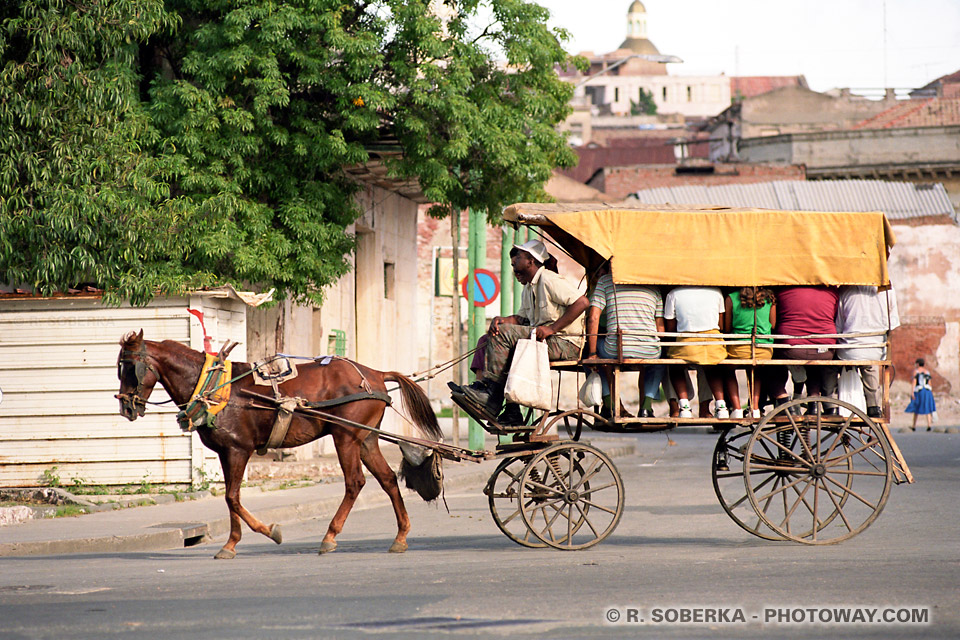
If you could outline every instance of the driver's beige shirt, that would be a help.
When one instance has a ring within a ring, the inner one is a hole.
[[[530,283],[524,286],[521,295],[521,303],[517,315],[528,319],[533,327],[552,324],[564,314],[568,307],[583,295],[579,290],[563,277],[541,266]],[[582,335],[582,315],[557,334],[569,340],[578,341]]]

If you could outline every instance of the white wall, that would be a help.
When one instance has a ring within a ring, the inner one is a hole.
[[[56,466],[56,472],[66,485],[76,478],[88,484],[119,484],[147,482],[158,484],[187,484],[202,481],[196,469],[202,469],[207,479],[220,479],[219,462],[194,434],[183,434],[175,419],[176,407],[148,405],[146,415],[131,423],[119,415],[118,401],[113,397],[119,390],[116,365],[120,339],[126,332],[143,329],[145,337],[152,340],[174,339],[202,351],[204,337],[198,320],[187,312],[188,307],[201,310],[215,349],[226,339],[243,340],[245,336],[245,305],[238,300],[193,296],[186,298],[158,298],[145,308],[103,306],[97,297],[66,296],[59,298],[0,299],[0,385],[5,395],[0,407],[0,486],[26,486],[42,484],[42,474]],[[159,384],[150,401],[166,401],[167,395]],[[231,354],[234,359],[245,359],[242,345]]]

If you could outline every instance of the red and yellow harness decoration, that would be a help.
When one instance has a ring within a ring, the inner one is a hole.
[[[201,426],[207,426],[212,424],[214,416],[225,408],[230,398],[232,365],[231,361],[223,360],[218,356],[206,354],[204,364],[199,376],[198,382],[190,401],[184,410],[178,413],[177,419],[182,430],[191,431]]]

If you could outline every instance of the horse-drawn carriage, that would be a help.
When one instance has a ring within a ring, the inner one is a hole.
[[[377,438],[402,444],[408,482],[439,480],[438,457],[456,461],[501,460],[484,489],[494,521],[506,536],[523,546],[580,549],[599,543],[616,529],[624,509],[624,484],[607,453],[579,439],[585,430],[619,433],[657,431],[680,427],[712,425],[720,431],[712,457],[713,484],[722,507],[738,525],[758,537],[814,544],[836,543],[863,531],[882,511],[892,484],[913,479],[888,429],[890,361],[845,361],[844,365],[881,367],[884,418],[872,418],[859,408],[831,397],[806,398],[815,410],[796,416],[793,402],[778,406],[761,418],[720,419],[631,417],[620,412],[621,375],[654,364],[682,364],[680,360],[627,358],[556,361],[550,366],[562,376],[582,377],[585,366],[605,365],[611,369],[612,416],[602,417],[592,406],[529,412],[525,425],[499,425],[458,393],[453,399],[491,433],[511,437],[491,451],[473,451],[439,442],[439,431],[424,394],[403,375],[375,371],[341,358],[308,363],[296,379],[273,385],[272,396],[254,383],[251,366],[238,362],[233,378],[218,382],[203,355],[178,345],[145,341],[141,335],[125,336],[119,359],[121,413],[135,420],[158,380],[187,414],[199,399],[204,409],[213,403],[210,396],[229,382],[234,388],[215,424],[201,411],[186,421],[222,459],[232,523],[230,538],[217,557],[233,557],[242,520],[255,530],[280,542],[279,526],[266,526],[239,505],[239,485],[251,452],[266,446],[293,447],[330,433],[334,437],[346,481],[346,495],[325,536],[320,553],[330,551],[363,482],[361,464],[367,466],[390,496],[400,529],[391,551],[405,551],[409,521],[393,476],[377,449]],[[616,284],[746,287],[789,285],[890,285],[885,261],[894,236],[881,213],[811,213],[595,203],[589,206],[518,204],[504,210],[507,223],[531,226],[584,267],[589,277],[606,263]],[[378,426],[388,403],[385,381],[398,382],[413,422],[426,438],[415,438],[382,432]],[[831,361],[759,360],[755,356],[724,363],[753,367],[796,365],[823,366]],[[665,347],[685,334],[657,332],[656,337]],[[723,340],[744,341],[744,335],[722,335]],[[753,353],[759,333],[747,336]],[[420,487],[422,496],[436,496],[434,489]],[[408,455],[412,448],[431,455]]]
[[[607,537],[618,521],[623,507],[622,484],[612,463],[578,442],[584,429],[616,433],[658,431],[680,427],[709,425],[720,431],[711,462],[713,485],[721,506],[738,525],[756,536],[812,544],[834,544],[862,532],[883,510],[891,485],[913,479],[889,429],[889,387],[892,367],[889,360],[798,360],[756,358],[758,338],[791,338],[754,333],[720,335],[724,344],[749,343],[751,358],[726,358],[723,365],[747,367],[750,377],[763,367],[816,366],[879,367],[882,387],[882,417],[870,417],[862,409],[833,397],[804,398],[781,404],[762,416],[733,419],[629,416],[621,413],[622,374],[655,364],[684,365],[685,361],[667,358],[626,358],[622,356],[623,331],[618,337],[618,358],[552,362],[553,370],[579,376],[588,367],[607,366],[611,371],[611,415],[603,418],[594,406],[547,412],[520,428],[487,423],[488,431],[513,434],[513,439],[530,445],[549,442],[555,429],[573,441],[553,444],[535,453],[501,450],[509,456],[487,486],[492,514],[504,533],[521,544],[543,544],[562,549],[585,548]],[[890,287],[886,259],[895,237],[882,213],[820,213],[697,207],[615,204],[575,205],[516,204],[504,210],[505,221],[537,228],[543,236],[585,268],[588,278],[606,264],[616,285],[747,287],[799,285],[857,285]],[[677,344],[680,338],[697,339],[697,334],[656,332],[662,347]],[[876,332],[822,336],[836,339],[875,336]],[[889,346],[889,331],[881,331],[881,346]],[[520,519],[525,527],[507,525]],[[842,350],[843,344],[823,348]],[[461,404],[469,413],[477,408]]]

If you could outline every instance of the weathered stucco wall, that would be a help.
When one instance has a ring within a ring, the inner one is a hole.
[[[944,225],[907,226],[896,225],[897,244],[891,252],[889,264],[892,282],[896,288],[902,327],[892,337],[894,361],[900,381],[908,381],[916,357],[923,357],[934,374],[934,390],[943,393],[960,393],[960,259],[960,225]]]
[[[268,310],[251,310],[248,325],[249,354],[253,361],[277,353],[312,356],[334,353],[333,331],[343,331],[346,335],[346,356],[373,368],[410,374],[418,370],[417,313],[417,204],[401,195],[369,185],[355,196],[364,213],[347,232],[357,235],[357,248],[353,259],[354,269],[324,291],[325,300],[321,308],[299,305],[286,301]],[[295,459],[305,459],[334,451],[329,437],[286,452]],[[382,423],[386,430],[413,435],[409,426],[389,407]],[[399,394],[395,394],[395,408],[402,409]]]

